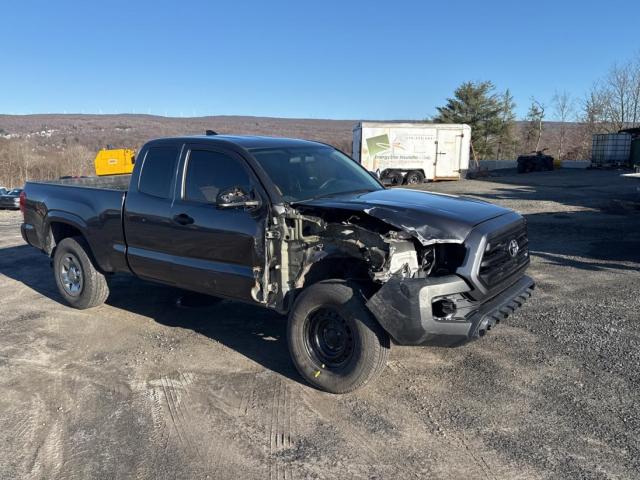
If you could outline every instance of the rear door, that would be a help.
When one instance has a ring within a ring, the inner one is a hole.
[[[168,251],[174,263],[176,281],[182,287],[195,291],[252,301],[251,290],[256,284],[254,271],[264,264],[264,236],[267,207],[264,194],[246,162],[239,154],[221,147],[197,144],[185,145],[185,152],[181,164],[177,191],[171,213],[172,223],[171,244]],[[224,191],[241,190],[260,202],[259,206],[230,208],[225,206],[220,196]]]
[[[176,225],[172,222],[170,217],[176,185],[176,180],[182,144],[176,143],[154,143],[141,153],[141,169],[132,177],[130,188],[127,194],[124,212],[124,229],[127,246],[127,256],[131,270],[140,277],[173,285],[175,278],[169,253],[172,249],[173,235]]]
[[[462,136],[460,132],[456,130],[444,129],[439,129],[437,136],[437,146],[435,168],[435,176],[437,179],[458,178],[460,173],[460,157]]]

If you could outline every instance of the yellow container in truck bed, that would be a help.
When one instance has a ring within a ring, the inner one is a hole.
[[[96,175],[101,176],[108,175],[129,174],[133,171],[135,160],[135,150],[129,149],[102,149],[97,154],[95,160],[95,167]]]

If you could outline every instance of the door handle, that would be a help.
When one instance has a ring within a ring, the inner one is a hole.
[[[194,219],[188,215],[184,213],[176,215],[173,218],[174,222],[175,222],[181,225],[187,225],[192,224],[194,223]]]

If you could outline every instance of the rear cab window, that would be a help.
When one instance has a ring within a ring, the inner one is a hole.
[[[160,198],[168,199],[172,197],[176,169],[180,151],[177,145],[161,145],[150,147],[145,155],[140,175],[138,186],[138,192]]]

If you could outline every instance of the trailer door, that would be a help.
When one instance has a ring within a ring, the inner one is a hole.
[[[460,130],[444,129],[438,129],[437,142],[435,165],[435,179],[458,179],[460,175],[460,157],[462,136]]]

